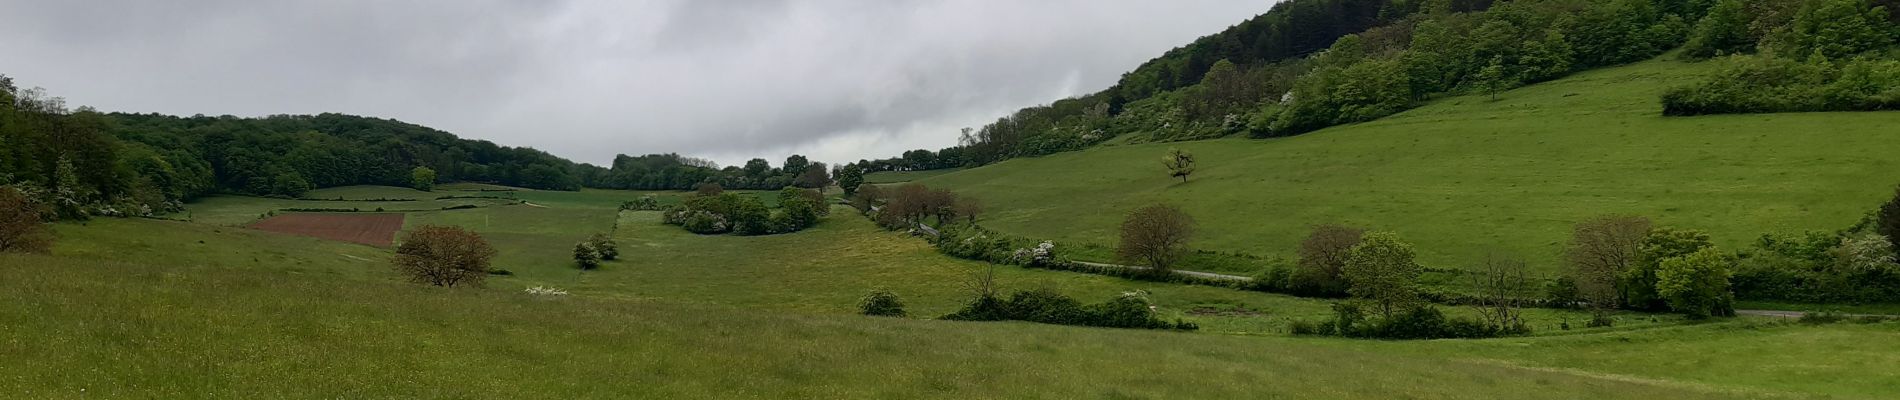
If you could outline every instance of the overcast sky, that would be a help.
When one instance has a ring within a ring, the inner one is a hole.
[[[581,162],[604,164],[615,154],[683,153],[731,165],[756,156],[778,161],[795,152],[829,162],[893,156],[905,149],[953,146],[958,128],[979,126],[1016,109],[1100,90],[1144,60],[1268,10],[1272,0],[612,1],[511,1],[505,0],[349,1],[172,0],[168,1],[0,0],[0,71],[24,87],[42,86],[70,103],[114,111],[250,116],[339,112],[397,119],[513,146],[532,146]]]

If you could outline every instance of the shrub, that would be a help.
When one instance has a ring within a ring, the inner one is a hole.
[[[1335,318],[1319,322],[1297,322],[1291,326],[1292,333],[1298,335],[1316,335],[1379,339],[1434,339],[1457,338],[1487,338],[1529,334],[1529,328],[1521,324],[1506,326],[1496,326],[1476,319],[1447,317],[1435,307],[1426,306],[1414,307],[1381,319],[1368,319],[1359,306],[1348,303],[1335,303]]]
[[[1195,330],[1199,327],[1193,323],[1178,321],[1169,322],[1155,317],[1152,305],[1141,292],[1126,293],[1106,302],[1084,306],[1071,298],[1049,289],[1018,292],[1005,299],[984,295],[975,298],[961,310],[944,316],[944,320],[979,321],[991,321],[1012,320],[1055,324],[1122,328]]]
[[[396,269],[413,282],[449,287],[461,284],[479,285],[487,275],[489,264],[496,252],[480,235],[459,227],[424,225],[406,234],[392,261]]]
[[[813,214],[819,216],[826,216],[829,214],[830,204],[826,202],[824,195],[818,190],[793,187],[787,187],[780,190],[778,194],[778,198],[781,208],[789,207],[785,203],[797,199],[805,200],[802,205],[808,207]]]
[[[1698,319],[1714,316],[1732,316],[1733,297],[1730,291],[1730,271],[1734,262],[1731,256],[1717,251],[1712,247],[1702,249],[1689,255],[1667,259],[1661,262],[1657,275],[1656,291],[1673,310],[1686,314],[1689,318]]]
[[[591,270],[597,268],[600,263],[601,257],[598,251],[589,242],[582,242],[576,244],[573,249],[573,258],[580,269],[587,270]]]
[[[771,212],[757,197],[725,193],[716,195],[692,197],[682,204],[665,212],[664,222],[671,224],[676,224],[691,232],[702,234],[720,234],[734,232],[745,235],[756,235],[773,233]]]
[[[873,291],[861,300],[859,306],[861,313],[868,316],[881,316],[902,317],[907,316],[904,305],[897,295],[887,290],[880,289]]]
[[[45,225],[45,219],[50,213],[45,207],[34,201],[18,189],[11,187],[0,187],[0,252],[45,253],[49,251],[53,240],[52,231]]]
[[[1812,325],[1831,324],[1846,321],[1848,318],[1837,313],[1824,311],[1820,312],[1812,312],[1803,314],[1797,321],[1800,323]]]
[[[706,182],[698,184],[695,188],[695,192],[696,196],[703,197],[717,196],[725,193],[723,188],[719,183]]]
[[[596,233],[590,237],[587,243],[593,247],[599,255],[602,261],[608,261],[617,260],[619,253],[617,247],[617,243],[611,239],[609,235],[602,233]]]
[[[645,195],[635,200],[627,201],[620,203],[619,210],[624,211],[660,211],[664,209],[653,195]]]

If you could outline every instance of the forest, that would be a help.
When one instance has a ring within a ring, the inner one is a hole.
[[[106,113],[85,107],[69,110],[63,99],[36,88],[22,89],[9,78],[0,75],[0,184],[19,187],[66,219],[90,215],[137,216],[178,210],[184,202],[216,192],[294,198],[314,188],[367,184],[413,186],[418,176],[430,176],[429,181],[473,181],[549,190],[579,190],[575,163],[532,148],[502,146],[486,141],[462,139],[443,131],[394,120],[328,113],[316,115],[276,115],[257,118]]]

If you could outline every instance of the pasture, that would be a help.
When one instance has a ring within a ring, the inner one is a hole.
[[[1412,398],[1879,398],[1900,383],[1893,354],[1900,341],[1894,324],[1811,326],[1752,319],[1686,326],[1662,316],[1624,314],[1619,328],[1567,331],[1540,326],[1541,336],[1511,339],[1386,342],[1284,337],[1281,320],[1325,315],[1325,302],[1218,288],[1157,284],[1073,273],[997,267],[1009,288],[1049,286],[1091,301],[1126,290],[1149,290],[1167,314],[1201,321],[1202,332],[1186,333],[851,316],[856,298],[874,286],[895,290],[920,317],[948,312],[965,299],[957,281],[981,265],[940,256],[917,239],[878,230],[842,208],[817,228],[795,234],[757,237],[697,236],[655,222],[653,212],[617,212],[609,205],[635,193],[599,192],[567,199],[587,207],[506,206],[410,214],[410,223],[454,223],[478,229],[494,243],[515,275],[493,277],[485,288],[433,288],[404,283],[386,265],[388,250],[343,242],[191,222],[104,219],[58,226],[62,239],[52,256],[0,255],[0,292],[23,294],[0,306],[8,341],[0,341],[0,357],[37,362],[0,364],[0,393],[29,398],[128,397],[443,397],[866,398],[927,397],[1162,398],[1167,397]],[[561,254],[575,240],[598,228],[615,231],[626,259],[583,273]],[[523,287],[549,285],[571,290],[570,296],[546,297],[521,293]],[[1235,306],[1259,314],[1193,315],[1195,308]],[[1533,315],[1540,325],[1577,315]]]
[[[1289,258],[1313,224],[1338,223],[1396,232],[1415,244],[1422,262],[1432,267],[1467,268],[1494,251],[1529,258],[1534,269],[1549,277],[1561,268],[1556,261],[1574,222],[1597,215],[1618,213],[1648,216],[1660,225],[1705,230],[1722,246],[1735,249],[1764,234],[1838,230],[1853,225],[1892,195],[1900,175],[1892,155],[1900,150],[1900,112],[1828,113],[1662,117],[1657,100],[1661,91],[1701,72],[1707,65],[1657,60],[1591,71],[1502,93],[1494,103],[1483,96],[1448,97],[1391,117],[1288,138],[1260,140],[1240,139],[1102,146],[1083,151],[1012,160],[917,180],[982,200],[990,210],[979,223],[1006,233],[1097,250],[1087,258],[1106,262],[1121,219],[1133,208],[1154,203],[1176,204],[1200,222],[1195,248]],[[1197,170],[1186,183],[1171,178],[1157,160],[1170,148],[1187,149],[1197,157]]]

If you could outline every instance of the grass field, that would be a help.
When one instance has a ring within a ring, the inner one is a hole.
[[[932,177],[958,171],[961,169],[937,169],[935,170],[907,171],[890,171],[876,172],[865,174],[864,179],[864,183],[875,184],[885,184],[907,182]]]
[[[1653,61],[1599,70],[1503,93],[1495,103],[1481,96],[1451,97],[1393,117],[1284,139],[1260,140],[1235,139],[1100,147],[1084,151],[1013,160],[917,180],[984,200],[989,211],[981,224],[1003,232],[1073,244],[1112,245],[1116,227],[1129,210],[1151,203],[1176,204],[1199,220],[1198,248],[1289,257],[1311,225],[1336,222],[1396,232],[1416,244],[1422,262],[1435,267],[1461,268],[1494,251],[1519,254],[1545,273],[1555,272],[1557,256],[1575,221],[1605,213],[1645,214],[1661,224],[1709,231],[1721,246],[1740,246],[1764,233],[1845,229],[1892,195],[1900,170],[1892,154],[1900,153],[1900,112],[1834,113],[1661,117],[1657,97],[1663,89],[1682,83],[1706,65]],[[1170,146],[1194,152],[1199,168],[1186,184],[1168,177],[1158,160]]]
[[[411,214],[417,220],[470,225],[492,240],[516,276],[492,278],[487,288],[434,289],[400,282],[386,266],[387,249],[199,223],[108,219],[59,226],[61,239],[52,256],[0,255],[0,334],[0,358],[33,362],[0,364],[0,398],[204,397],[759,398],[1420,398],[1879,398],[1900,388],[1900,324],[1805,326],[1747,320],[1688,326],[1626,314],[1622,328],[1516,339],[1382,342],[1287,337],[1248,329],[1277,328],[1276,318],[1323,312],[1324,302],[1214,288],[1153,284],[1071,273],[1003,268],[998,271],[1012,288],[1047,284],[1091,301],[1127,289],[1149,289],[1171,314],[1198,303],[1242,305],[1268,313],[1260,316],[1199,317],[1207,328],[1197,333],[1080,328],[1019,323],[969,323],[850,316],[856,296],[877,285],[899,291],[918,315],[946,312],[961,299],[954,280],[977,265],[937,255],[918,240],[876,230],[861,219],[842,212],[806,233],[762,237],[696,236],[654,223],[652,212],[618,213],[603,207],[513,206]],[[584,274],[573,269],[561,253],[586,232],[615,225],[627,259]],[[572,290],[572,296],[550,299],[521,294],[520,287],[549,284]],[[595,192],[585,204],[612,203],[614,196]]]

